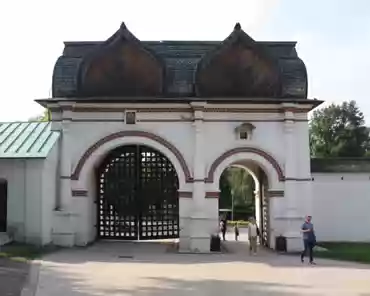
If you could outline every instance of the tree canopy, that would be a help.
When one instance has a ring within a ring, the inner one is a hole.
[[[345,102],[340,105],[332,104],[330,106],[314,111],[313,116],[310,122],[310,147],[312,156],[317,157],[362,157],[370,154],[370,147],[369,128],[366,128],[363,114],[359,109],[355,101],[351,101],[349,102]]]
[[[245,220],[250,216],[254,215],[255,206],[254,199],[254,194],[255,186],[254,181],[252,177],[245,169],[241,168],[234,167],[230,167],[223,172],[220,179],[220,190],[219,209],[232,209],[232,199],[234,202],[234,215],[235,219]]]

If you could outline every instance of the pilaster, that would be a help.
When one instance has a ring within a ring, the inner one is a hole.
[[[297,182],[297,172],[296,168],[297,158],[300,155],[297,155],[295,134],[295,122],[294,105],[289,104],[285,106],[284,131],[285,162],[285,188],[284,192],[285,202],[285,227],[284,235],[287,239],[287,247],[288,251],[296,251],[301,249],[301,234],[299,228],[300,216],[297,206],[298,193]]]
[[[287,215],[294,215],[296,212],[296,194],[295,190],[296,168],[296,151],[294,133],[295,126],[294,119],[294,113],[290,110],[285,111],[284,134],[285,160],[285,189],[286,205]]]
[[[70,210],[71,198],[71,181],[70,177],[72,168],[71,169],[70,140],[69,128],[70,126],[70,121],[63,121],[62,125],[61,136],[61,147],[60,156],[61,154],[60,173],[61,177],[60,180],[60,187],[61,209],[65,211]]]
[[[213,198],[206,198],[205,171],[205,159],[204,155],[205,151],[204,134],[204,108],[206,104],[205,102],[193,102],[191,105],[193,110],[194,143],[193,174],[194,177],[193,184],[193,209],[190,218],[191,223],[190,232],[189,249],[193,252],[210,252],[210,236],[217,230],[218,222],[218,201]]]
[[[72,199],[71,180],[70,178],[72,169],[71,162],[71,152],[70,148],[72,144],[71,141],[70,128],[72,116],[71,111],[73,109],[68,106],[63,106],[62,120],[60,128],[60,141],[61,139],[59,166],[60,171],[59,186],[59,207],[58,211],[54,212],[53,223],[53,244],[61,246],[73,246],[75,243],[75,222],[74,215],[72,212]]]
[[[203,111],[205,103],[199,102],[201,103],[191,103],[194,111],[194,121],[193,125],[194,129],[194,152],[193,167],[194,171],[193,174],[194,178],[193,189],[194,217],[203,217],[203,209],[205,201],[205,172],[204,149],[204,132]]]

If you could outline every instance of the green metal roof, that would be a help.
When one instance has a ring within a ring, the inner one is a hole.
[[[59,132],[51,131],[51,122],[14,122],[10,123],[0,123],[0,158],[46,158],[49,152],[56,142],[59,136]]]

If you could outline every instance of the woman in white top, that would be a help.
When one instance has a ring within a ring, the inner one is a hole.
[[[259,235],[259,231],[258,227],[254,218],[249,218],[250,222],[248,225],[248,235],[250,247],[250,253],[256,255],[257,251],[257,239]]]

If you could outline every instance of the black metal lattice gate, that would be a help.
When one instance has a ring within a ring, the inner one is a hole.
[[[179,226],[178,177],[172,163],[161,153],[147,146],[135,145],[130,145],[117,148],[111,151],[97,170],[97,229],[98,237],[102,239],[129,240],[143,240],[173,238],[179,237]]]

